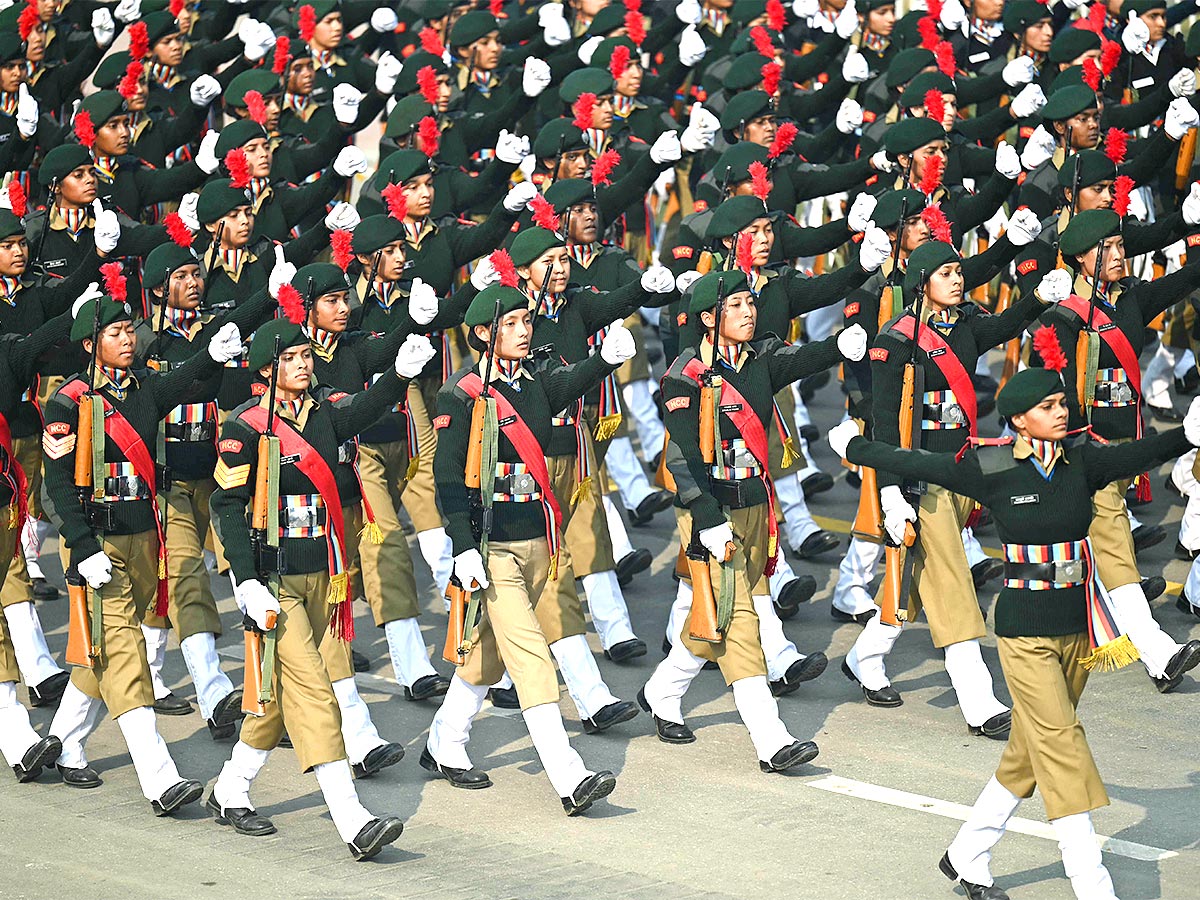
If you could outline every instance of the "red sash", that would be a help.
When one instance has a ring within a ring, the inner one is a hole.
[[[162,524],[157,511],[157,472],[154,459],[144,441],[128,420],[98,390],[94,395],[103,402],[104,416],[104,432],[107,438],[111,438],[122,455],[132,466],[139,479],[147,485],[154,514],[159,549],[158,588],[154,614],[160,616],[166,616],[168,612],[168,598],[166,569],[167,553]],[[63,385],[58,392],[78,404],[87,389],[87,384],[77,379]]]
[[[977,436],[977,403],[973,383],[969,374],[956,354],[933,326],[921,327],[917,344],[928,356],[938,369],[955,395],[968,420],[970,437]],[[889,330],[896,332],[911,340],[913,336],[915,321],[914,317],[906,315],[896,321]]]
[[[769,462],[768,439],[765,427],[746,399],[727,379],[723,379],[721,387],[721,409],[713,411],[717,415],[724,414],[732,421],[740,436],[758,463],[762,473],[760,477],[767,490],[768,504],[768,557],[765,570],[767,577],[774,573],[777,561],[778,541],[778,526],[776,521],[774,491],[769,474]],[[703,387],[703,377],[710,368],[697,356],[686,364],[682,374]]]
[[[4,473],[14,493],[13,501],[16,510],[15,519],[10,520],[10,526],[15,528],[17,537],[14,546],[14,557],[21,553],[21,532],[28,515],[27,478],[14,453],[11,429],[6,417],[0,413],[0,446],[5,452],[8,466]]]
[[[333,471],[321,454],[286,420],[276,414],[273,421],[274,435],[279,440],[281,456],[296,456],[296,468],[307,477],[324,500],[328,525],[326,537],[328,556],[328,570],[331,578],[330,601],[334,607],[330,622],[330,630],[338,637],[347,641],[353,640],[354,630],[351,605],[347,592],[341,583],[346,580],[345,567],[345,542],[343,510]],[[260,434],[265,433],[267,426],[268,409],[257,404],[241,413],[239,419]]]

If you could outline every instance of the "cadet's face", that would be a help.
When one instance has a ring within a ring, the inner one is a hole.
[[[612,128],[613,118],[613,101],[612,94],[601,94],[596,100],[596,105],[592,107],[592,127],[606,129]]]
[[[450,81],[449,74],[439,75],[437,80],[438,86],[438,96],[437,109],[439,113],[445,113],[448,109],[453,92]]]
[[[910,184],[918,185],[924,176],[926,163],[934,157],[940,157],[944,164],[947,158],[947,145],[945,141],[933,141],[916,150],[911,158]],[[902,161],[904,156],[900,154]]]
[[[990,22],[999,20],[1002,16],[1004,4],[1004,0],[977,0],[974,4],[974,11],[973,15],[979,18]]]
[[[961,262],[955,261],[943,265],[929,276],[925,293],[926,301],[936,310],[946,309],[958,305],[962,301],[964,293],[964,283]]]
[[[80,207],[90,205],[96,198],[96,179],[92,165],[85,165],[77,168],[63,178],[59,186],[59,199],[62,205]]]
[[[869,12],[866,17],[866,30],[882,37],[890,37],[894,28],[895,18],[895,6],[890,4]]]
[[[128,152],[130,137],[129,115],[118,115],[109,119],[95,131],[95,148],[97,152],[110,156],[120,156]]]
[[[527,309],[518,309],[503,315],[500,320],[495,352],[497,358],[512,360],[524,359],[528,355],[533,332],[533,324],[532,313]],[[474,332],[478,339],[486,344],[490,342],[490,326],[475,326]]]
[[[1012,417],[1011,421],[1017,432],[1025,437],[1041,440],[1062,440],[1067,436],[1069,413],[1065,393],[1059,392],[1046,397],[1030,410]]]
[[[1047,17],[1024,29],[1024,43],[1028,49],[1038,53],[1048,53],[1054,34],[1054,30],[1051,18]]]
[[[177,66],[181,63],[183,56],[183,36],[179,33],[166,36],[155,43],[152,52],[159,63],[169,66]]]
[[[598,215],[596,205],[590,202],[584,202],[570,208],[569,238],[573,243],[586,244],[594,242],[598,235]]]
[[[1075,65],[1082,66],[1085,60],[1092,59],[1098,62],[1101,56],[1101,52],[1100,48],[1091,48],[1073,60],[1059,64],[1059,70],[1061,71]]]
[[[740,291],[725,298],[721,318],[720,344],[724,345],[741,343],[753,339],[757,320],[757,310],[753,295],[748,291]],[[714,309],[700,313],[701,322],[710,334],[715,326],[716,314]]]
[[[1118,235],[1105,240],[1103,267],[1101,271],[1101,280],[1105,283],[1113,283],[1125,277],[1125,250],[1122,237]],[[1097,248],[1093,248],[1080,257],[1083,274],[1094,278],[1098,253]]]
[[[101,365],[117,368],[127,368],[133,363],[136,347],[136,337],[133,323],[129,320],[110,324],[101,330],[96,355],[97,362]],[[83,343],[85,353],[91,354],[92,341],[89,337]]]
[[[738,234],[738,246],[749,240],[753,255],[753,265],[760,267],[767,265],[774,241],[774,235],[773,226],[769,218],[764,217],[755,220],[746,229]],[[724,244],[733,252],[733,238],[724,238]]]
[[[643,73],[639,60],[631,59],[621,77],[615,81],[615,92],[631,98],[637,96],[640,91],[643,79]]]
[[[570,5],[581,15],[592,18],[601,10],[609,5],[610,0],[570,0]]]
[[[1079,193],[1079,204],[1076,211],[1083,211],[1093,209],[1112,209],[1115,192],[1115,181],[1107,180],[1085,187],[1081,187]],[[1070,190],[1065,193],[1069,196]]]
[[[216,223],[207,226],[214,235],[220,228],[220,222],[224,221],[224,227],[221,231],[221,246],[226,249],[235,249],[244,247],[248,244],[254,223],[254,216],[248,205],[238,207],[228,213]]]
[[[407,202],[407,219],[418,220],[424,218],[430,214],[435,194],[432,174],[424,174],[404,182],[404,186]]]
[[[951,129],[957,120],[958,109],[956,95],[947,93],[942,94],[944,109],[941,124],[947,130]],[[924,106],[910,108],[910,114],[921,119],[927,116],[927,112]]]
[[[332,332],[340,333],[346,330],[350,310],[347,291],[342,290],[323,294],[315,299],[310,316],[310,325]]]
[[[250,176],[258,178],[264,178],[269,176],[273,157],[273,153],[266,139],[262,138],[257,138],[245,144],[242,148],[246,155]]]
[[[295,399],[308,390],[312,380],[313,360],[310,346],[306,344],[285,349],[280,355],[276,388],[278,399]],[[269,382],[273,368],[269,365],[260,369],[260,375]]]
[[[277,130],[281,111],[279,96],[276,94],[264,97],[264,105],[266,116],[264,127],[268,132],[273,132]]]
[[[38,0],[37,7],[40,22],[47,23],[51,22],[58,13],[61,4],[61,0]]]
[[[147,77],[144,74],[136,83],[135,90],[126,100],[126,108],[131,112],[139,112],[145,110],[148,93]],[[131,128],[131,139],[132,137],[132,126]]]
[[[1062,122],[1054,122],[1053,126],[1057,134],[1062,135],[1070,134],[1072,149],[1078,150],[1095,148],[1100,141],[1100,113],[1098,108],[1090,108]]]
[[[300,94],[308,94],[312,91],[315,74],[311,57],[303,57],[291,63],[289,70],[288,87],[289,92]]]
[[[199,307],[204,289],[204,280],[200,268],[197,264],[189,264],[180,267],[171,273],[168,283],[168,307],[179,309],[195,309]]]
[[[324,17],[315,25],[311,42],[320,49],[332,49],[339,46],[343,37],[343,24],[341,12],[334,12]]]
[[[918,247],[928,241],[930,237],[928,225],[918,216],[906,220],[901,250],[906,255],[912,252]]]
[[[468,61],[473,58],[475,68],[485,71],[490,71],[498,67],[503,48],[498,31],[493,31],[476,41],[467,48],[462,48],[461,52]]]
[[[1149,30],[1151,42],[1156,42],[1164,37],[1166,32],[1166,17],[1165,10],[1161,9],[1153,9],[1142,15],[1140,17],[1146,24]]]
[[[579,178],[584,176],[591,162],[590,152],[586,148],[565,153],[560,158],[557,179]]]
[[[26,45],[26,59],[31,62],[38,63],[44,60],[45,52],[44,34],[39,28],[34,28],[30,33]]]
[[[0,66],[0,90],[9,93],[17,92],[20,85],[25,82],[26,68],[22,61],[18,60]]]
[[[0,241],[0,275],[11,277],[20,277],[24,272],[27,266],[29,253],[27,241],[23,235],[15,235]]]
[[[772,114],[757,117],[746,122],[742,137],[744,141],[766,147],[771,144],[777,134],[777,124],[776,117]]]
[[[400,240],[387,244],[376,254],[370,256],[358,255],[358,259],[368,276],[375,266],[376,279],[390,283],[400,280],[404,269],[406,257],[404,240]]]
[[[547,251],[527,267],[518,267],[518,274],[527,281],[532,290],[539,291],[548,271],[551,272],[548,290],[554,294],[566,290],[570,274],[570,257],[565,247],[557,247]]]

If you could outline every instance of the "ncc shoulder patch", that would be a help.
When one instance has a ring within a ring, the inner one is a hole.
[[[433,419],[433,424],[436,430],[440,430],[448,427],[451,422],[451,415],[439,415]]]
[[[1019,129],[1019,137],[1023,139],[1027,139],[1033,136],[1034,128],[1031,126],[1024,126]]]
[[[347,392],[338,391],[330,394],[328,398],[329,402],[334,403],[349,396]]]
[[[72,427],[69,422],[61,421],[49,422],[45,427],[45,431],[51,435],[60,436],[70,433]]]
[[[1187,246],[1200,246],[1200,234],[1192,234],[1194,235],[1189,235],[1186,239]]]
[[[674,248],[672,252],[675,259],[692,258],[694,254],[694,248],[689,246],[678,246]]]
[[[253,382],[250,386],[251,395],[257,397],[265,396],[268,390],[267,385],[258,382]]]
[[[42,443],[43,453],[50,459],[58,459],[72,452],[75,448],[77,437],[74,433],[59,437],[53,437],[48,430],[42,434]]]
[[[1017,264],[1017,272],[1023,275],[1027,275],[1038,270],[1038,262],[1036,258],[1031,258]]]
[[[844,310],[845,317],[849,317],[857,315],[861,308],[860,303],[856,301],[857,302],[846,303]]]
[[[244,446],[241,440],[235,439],[224,439],[219,442],[218,447],[219,452],[240,453]]]
[[[229,467],[223,458],[219,458],[214,471],[214,478],[218,486],[223,490],[227,490],[245,485],[248,480],[251,468],[250,464]]]
[[[877,115],[874,111],[868,110],[863,110],[863,121],[868,124],[874,123],[877,119]]]
[[[666,401],[665,406],[668,411],[676,411],[690,407],[691,398],[688,396],[677,396]]]
[[[886,362],[888,358],[888,349],[881,347],[874,347],[869,349],[869,358],[874,361]]]
[[[677,315],[676,319],[677,327],[683,327],[687,322],[687,312],[682,312]]]
[[[694,200],[694,212],[703,212],[708,209],[708,205],[706,201],[702,200]]]

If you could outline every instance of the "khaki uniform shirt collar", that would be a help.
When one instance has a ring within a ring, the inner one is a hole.
[[[701,360],[708,366],[712,368],[713,362],[713,344],[707,336],[701,339],[699,351]],[[741,371],[749,358],[755,354],[753,347],[747,342],[743,342],[736,367],[736,371]]]
[[[291,410],[277,402],[276,414],[282,419],[297,427],[297,431],[302,431],[306,426],[311,411],[317,407],[318,402],[309,395],[306,395],[303,400],[300,411],[298,416],[292,414]],[[258,405],[265,409],[269,409],[269,391],[260,397]]]
[[[498,366],[492,365],[489,377],[489,382],[501,381],[508,382],[508,380],[501,371]],[[533,380],[533,376],[523,363],[517,370],[515,377]],[[486,356],[481,358],[477,365],[475,370],[482,381],[486,367]]]
[[[1019,461],[1031,458],[1037,460],[1037,456],[1029,439],[1022,435],[1018,435],[1012,446],[1013,458]],[[1062,443],[1057,442],[1054,460],[1056,465],[1060,462],[1069,465]]]

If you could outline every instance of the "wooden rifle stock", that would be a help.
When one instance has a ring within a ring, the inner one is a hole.
[[[255,478],[255,485],[252,503],[252,528],[258,532],[265,532],[268,523],[269,483],[269,454],[270,438],[265,434],[258,437],[258,459]]]
[[[713,588],[710,565],[710,553],[697,542],[686,551],[686,562],[691,581],[693,596],[689,622],[689,636],[694,640],[712,643],[720,643],[724,638],[718,627],[717,601]],[[731,542],[726,544],[726,551],[722,564],[727,563],[736,548]]]
[[[1005,358],[999,383],[1001,389],[1016,372],[1020,357],[1021,341],[1019,337],[1011,340],[1005,346]],[[1006,311],[1011,305],[1012,285],[1007,282],[1001,282],[996,309],[996,314],[1000,314]]]
[[[81,498],[87,499],[94,489],[92,461],[94,438],[92,408],[93,397],[89,392],[80,396],[78,404],[78,418],[74,468],[74,480]]]
[[[468,488],[478,490],[481,486],[481,471],[483,448],[485,417],[487,407],[485,395],[474,398],[473,404],[465,469],[465,483]]]
[[[655,484],[661,488],[669,491],[673,493],[677,493],[677,487],[675,479],[666,464],[666,460],[667,448],[670,442],[670,436],[669,431],[664,431],[663,447],[659,455],[659,462],[655,474]]]
[[[450,604],[447,634],[442,656],[445,661],[457,666],[464,662],[464,645],[466,641],[466,618],[469,594],[453,577],[447,585],[446,597]]]
[[[703,461],[707,464],[713,464],[715,459],[715,429],[713,425],[715,421],[714,396],[714,388],[710,385],[702,385],[700,393],[699,416],[699,445]]]
[[[244,683],[242,702],[242,712],[248,715],[260,717],[266,714],[265,702],[270,702],[270,690],[264,691],[264,686],[269,685],[274,673],[264,671],[268,655],[264,650],[264,645],[267,638],[273,639],[277,617],[274,612],[268,612],[267,617],[267,632],[261,632],[254,628],[246,627],[244,631],[245,660]]]
[[[852,536],[873,543],[882,543],[884,538],[883,518],[879,495],[877,474],[874,468],[862,466],[859,470],[861,481],[859,502],[852,530]]]
[[[96,661],[92,655],[93,648],[87,600],[88,589],[86,581],[71,567],[66,574],[69,606],[69,625],[66,661],[72,665],[93,668]]]
[[[988,282],[983,282],[972,291],[972,300],[982,306],[986,306],[988,298],[988,290],[989,286]],[[986,236],[979,236],[977,239],[977,254],[982,254],[986,252],[989,246],[989,242]]]
[[[1182,191],[1188,183],[1197,148],[1197,128],[1190,128],[1180,141],[1175,171],[1175,184],[1176,190]]]

